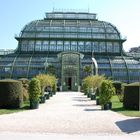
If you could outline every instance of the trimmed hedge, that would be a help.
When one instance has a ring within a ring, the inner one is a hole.
[[[25,78],[22,78],[17,80],[21,81],[23,89],[22,88],[23,92],[23,101],[28,101],[29,99],[29,90],[28,92],[29,86],[29,80]]]
[[[121,94],[122,88],[122,82],[118,81],[114,81],[113,84],[113,85],[115,88],[116,94]]]
[[[124,92],[124,101],[123,102],[124,108],[128,109],[139,110],[139,85],[135,84],[130,84],[126,86],[125,85]]]
[[[25,78],[20,78],[22,79],[17,79],[22,82],[23,90],[23,101],[28,101],[29,99],[29,91],[28,93],[29,85],[29,80]]]
[[[22,83],[20,81],[12,80],[0,80],[0,108],[8,108],[6,109],[14,108],[12,109],[17,108],[21,108],[23,103],[22,87]]]

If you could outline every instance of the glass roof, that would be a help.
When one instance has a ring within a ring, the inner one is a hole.
[[[92,13],[82,13],[68,12],[53,12],[49,13],[46,13],[46,19],[88,19],[95,20],[96,18],[96,14]]]
[[[88,37],[89,35],[89,39],[93,39],[91,38],[98,39],[115,39],[119,40],[122,39],[120,33],[116,27],[110,23],[108,22],[96,20],[96,14],[86,13],[59,13],[53,12],[51,13],[47,13],[47,15],[45,19],[40,20],[36,20],[31,22],[24,27],[21,33],[21,36],[19,37],[30,37],[28,38],[37,37],[44,37],[42,38],[52,37],[48,35],[54,33],[56,34],[55,37],[59,34],[63,34],[64,39],[65,38],[65,34],[73,35],[74,34],[80,37],[81,34],[87,34]],[[60,17],[61,18],[56,18],[56,16]],[[75,17],[76,18],[71,18],[71,17]]]

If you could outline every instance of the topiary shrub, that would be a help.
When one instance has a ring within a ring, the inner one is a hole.
[[[29,80],[25,78],[20,78],[22,79],[17,79],[22,82],[23,90],[23,99],[24,101],[28,101],[29,99],[29,90],[28,92],[29,88]]]
[[[103,110],[105,106],[105,105],[109,104],[111,102],[111,98],[115,93],[115,89],[112,83],[112,81],[108,80],[104,80],[101,85],[100,90],[99,97],[99,101],[102,106]]]
[[[118,81],[113,81],[113,86],[115,87],[116,95],[121,94],[122,88],[122,82]]]
[[[131,84],[127,84],[129,85],[125,86],[124,91],[124,98],[123,102],[124,108],[129,109],[135,110],[139,110],[139,90],[140,86],[139,83],[135,83]]]
[[[17,108],[21,108],[23,103],[22,85],[23,84],[19,81],[13,80],[0,80],[0,108],[8,108],[6,109],[14,108],[12,109]]]
[[[123,102],[124,94],[124,86],[128,85],[125,83],[123,83],[119,81],[114,81],[113,83],[113,87],[114,85],[116,92],[117,97],[118,96],[120,102]]]
[[[41,91],[40,82],[37,78],[32,78],[31,82],[30,80],[29,88],[29,92],[30,106],[31,109],[35,109],[38,108],[39,102],[40,99],[39,99]]]

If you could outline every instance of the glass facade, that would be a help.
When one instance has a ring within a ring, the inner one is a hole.
[[[120,33],[116,27],[109,22],[101,21],[96,18],[96,14],[89,13],[59,12],[49,12],[51,13],[46,13],[46,17],[44,19],[32,21],[24,27],[19,36],[15,37],[18,42],[18,48],[10,53],[0,53],[0,78],[14,78],[16,79],[24,77],[25,78],[31,78],[36,75],[40,73],[48,73],[48,66],[53,66],[56,71],[55,73],[57,76],[61,86],[64,82],[64,78],[62,78],[62,73],[65,74],[65,70],[61,68],[71,69],[66,83],[70,83],[70,78],[74,72],[78,65],[79,70],[77,70],[78,74],[73,77],[80,78],[74,82],[80,85],[80,81],[87,75],[83,69],[86,65],[92,66],[92,73],[95,74],[95,69],[98,69],[98,74],[105,74],[105,76],[117,81],[121,81],[129,83],[139,81],[140,73],[140,63],[139,58],[137,59],[130,54],[126,54],[123,49],[123,42],[127,40],[122,38]],[[70,66],[74,68],[68,67],[58,56],[63,53],[67,53],[68,58],[70,58],[69,63],[73,62],[73,60],[78,63],[76,66],[71,64]],[[95,58],[97,64],[96,68],[91,58]],[[79,60],[75,60],[76,56],[79,56]],[[84,57],[80,57],[81,55]]]

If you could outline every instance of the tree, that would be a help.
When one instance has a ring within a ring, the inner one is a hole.
[[[56,70],[54,66],[53,65],[49,65],[47,68],[47,74],[50,74],[55,75],[56,74]]]
[[[134,47],[130,48],[129,52],[132,53],[140,53],[140,46],[136,47]]]
[[[88,65],[84,67],[84,73],[85,71],[88,76],[92,71],[92,70],[91,66]]]

